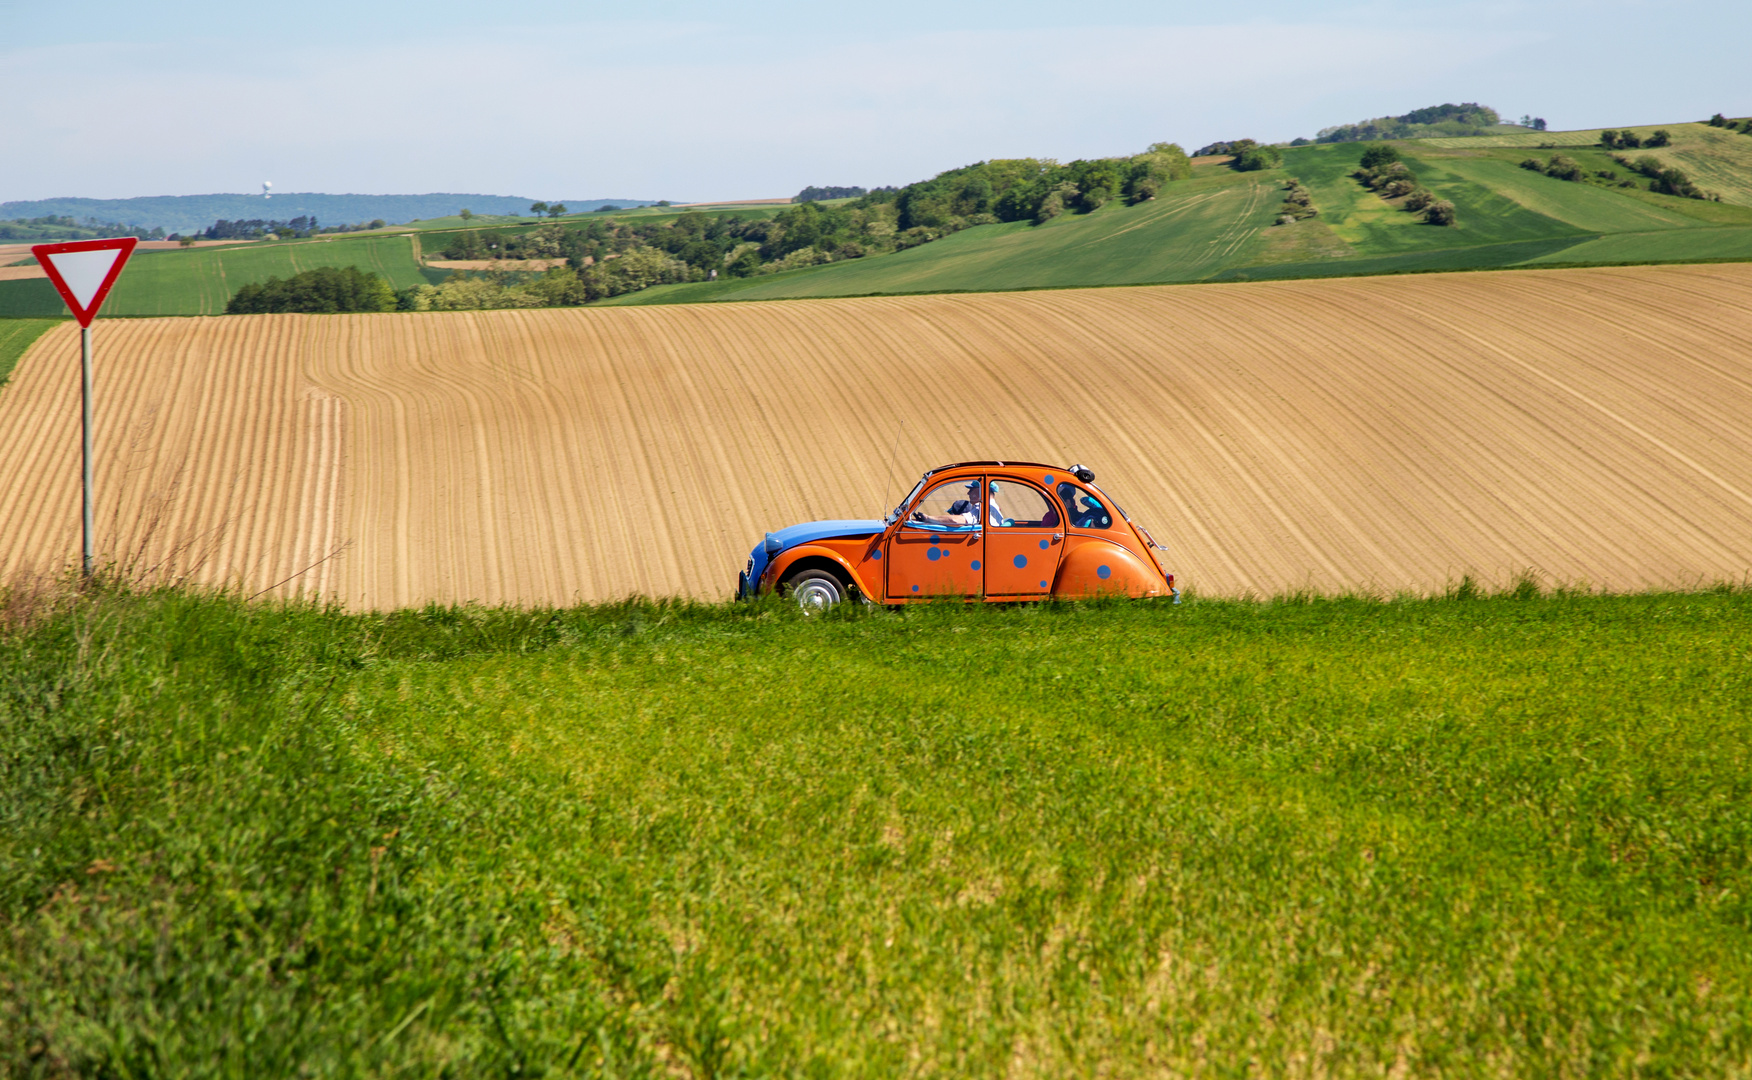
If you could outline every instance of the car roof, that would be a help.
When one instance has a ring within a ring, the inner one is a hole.
[[[1006,460],[984,460],[959,462],[942,466],[924,473],[926,477],[963,468],[982,468],[989,467],[1012,468],[1040,468],[1068,472],[1068,467],[1039,462]]]

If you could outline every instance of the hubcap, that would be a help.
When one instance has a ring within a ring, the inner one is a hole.
[[[799,605],[807,611],[816,611],[823,610],[839,602],[842,598],[839,590],[834,583],[819,579],[811,579],[796,586],[793,593],[794,598]]]

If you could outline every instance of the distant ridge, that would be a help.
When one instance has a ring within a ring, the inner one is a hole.
[[[259,194],[217,194],[138,197],[123,199],[61,198],[0,202],[0,219],[68,216],[81,220],[95,218],[175,233],[205,228],[219,219],[288,219],[299,216],[313,216],[326,226],[382,219],[392,224],[451,215],[466,207],[476,214],[528,214],[532,197],[461,193],[397,194],[378,195],[277,192],[267,200]],[[608,203],[623,208],[651,205],[655,200],[611,198],[560,198],[570,211],[587,211]]]

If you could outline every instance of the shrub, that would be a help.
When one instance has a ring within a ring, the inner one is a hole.
[[[1619,145],[1618,141],[1620,133],[1615,129],[1606,129],[1601,132],[1600,137],[1600,144],[1607,149],[1616,149]]]
[[[1426,189],[1416,188],[1405,198],[1404,209],[1414,212],[1426,210],[1435,199],[1434,195]]]
[[[1282,164],[1282,154],[1276,147],[1266,146],[1257,146],[1247,148],[1237,155],[1233,168],[1238,171],[1257,171],[1277,167]]]
[[[1551,159],[1545,170],[1546,175],[1559,179],[1574,182],[1578,182],[1586,178],[1586,171],[1573,159],[1560,155],[1554,155]]]
[[[1104,186],[1097,185],[1083,193],[1079,201],[1082,208],[1085,212],[1092,212],[1104,205],[1113,197],[1110,190]]]
[[[1718,112],[1710,117],[1707,123],[1710,126],[1719,128],[1729,126],[1728,122],[1722,113]]]
[[[1656,129],[1642,145],[1653,148],[1658,147],[1664,147],[1670,145],[1671,141],[1670,133],[1665,129]]]
[[[1520,167],[1527,170],[1538,172],[1543,172],[1545,167],[1543,163],[1536,158],[1528,158],[1519,163]]]
[[[1153,178],[1147,177],[1134,182],[1131,199],[1134,204],[1154,199],[1159,192],[1160,186],[1158,181]]]
[[[397,296],[390,286],[375,274],[350,266],[345,268],[321,267],[295,274],[286,280],[271,276],[266,282],[246,284],[228,301],[226,314],[283,313],[335,313],[391,311],[397,307]]]
[[[1456,224],[1456,212],[1453,203],[1447,200],[1437,200],[1429,204],[1425,211],[1425,221],[1431,224],[1441,226],[1451,226]]]
[[[1363,169],[1376,169],[1399,162],[1401,158],[1400,153],[1396,147],[1383,143],[1368,145],[1364,150],[1359,163]]]
[[[1619,133],[1616,145],[1618,148],[1629,149],[1640,148],[1643,144],[1642,139],[1632,131],[1626,130]]]
[[[1417,188],[1416,180],[1409,177],[1401,177],[1392,180],[1383,186],[1381,193],[1385,198],[1391,199],[1407,195]]]

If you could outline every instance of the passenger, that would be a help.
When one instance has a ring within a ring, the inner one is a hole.
[[[1111,524],[1111,516],[1106,513],[1100,501],[1068,483],[1060,483],[1057,487],[1057,492],[1066,509],[1067,517],[1071,525],[1078,528],[1103,528]]]

